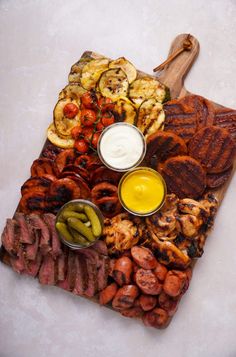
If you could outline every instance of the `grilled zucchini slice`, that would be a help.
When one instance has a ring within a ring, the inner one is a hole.
[[[117,69],[110,69],[104,72],[101,76],[99,82],[99,89],[102,95],[106,97],[108,97],[115,101],[121,98],[122,97],[126,97],[128,92],[129,86],[128,78],[123,70],[119,68],[115,68]]]
[[[82,70],[85,65],[93,59],[90,57],[81,57],[79,61],[72,65],[68,78],[69,83],[80,83],[81,76]]]
[[[65,116],[63,111],[66,104],[72,103],[76,105],[79,109],[79,104],[78,100],[73,100],[65,98],[58,101],[54,109],[54,125],[59,135],[64,138],[70,138],[71,136],[71,132],[72,128],[78,125],[80,121],[80,110],[78,113],[74,118],[70,119]]]
[[[149,77],[145,77],[136,80],[130,85],[129,96],[132,101],[136,104],[139,105],[144,101],[147,99],[153,98],[157,101],[161,103],[165,100],[166,94],[166,89],[165,85],[164,85],[157,80]]]
[[[100,58],[102,59],[95,59],[91,61],[84,66],[82,70],[81,77],[81,84],[85,89],[89,90],[95,87],[102,73],[108,69],[109,61],[109,60],[105,58]]]
[[[142,132],[145,136],[147,136],[154,133],[158,130],[162,130],[165,118],[165,115],[162,104],[158,102],[153,98],[146,100],[141,104],[141,105],[138,111],[137,126]]]
[[[125,122],[134,125],[136,124],[137,111],[132,103],[129,99],[119,99],[115,104],[115,106],[113,110],[113,113],[115,117],[116,121],[121,122]]]
[[[86,91],[84,88],[77,83],[70,83],[72,84],[68,84],[59,94],[59,100],[61,99],[68,98],[78,100]]]
[[[128,82],[131,83],[135,80],[137,76],[137,72],[136,69],[133,64],[123,57],[122,57],[110,62],[109,67],[110,68],[121,68],[125,73],[128,79]]]
[[[66,139],[59,136],[53,123],[48,127],[47,132],[47,137],[50,142],[54,145],[58,147],[67,149],[68,148],[73,148],[74,146],[74,139],[70,138]]]

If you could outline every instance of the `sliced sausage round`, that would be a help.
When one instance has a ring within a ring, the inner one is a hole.
[[[157,276],[158,280],[163,281],[165,280],[166,275],[168,271],[166,267],[162,264],[161,265],[158,261],[157,264],[154,270],[155,275]]]
[[[139,293],[137,286],[133,285],[125,285],[118,290],[113,300],[112,305],[114,309],[119,309],[117,310],[125,309],[129,308],[133,306],[134,302],[137,297]]]
[[[135,279],[136,283],[141,290],[146,294],[153,295],[157,295],[161,292],[162,288],[162,286],[158,280],[156,276],[151,270],[146,270],[141,268],[136,272],[135,277]]]
[[[176,270],[172,270],[167,273],[163,286],[163,289],[166,294],[170,296],[175,297],[181,294],[183,288],[186,282],[186,278],[187,278],[185,273],[181,271]]]
[[[157,303],[157,298],[155,296],[142,294],[139,298],[141,309],[142,307],[143,311],[149,311],[155,308],[155,307]]]
[[[170,318],[169,317],[166,311],[160,308],[156,308],[151,311],[145,313],[143,317],[143,322],[146,326],[150,326],[156,328],[165,328]]]
[[[131,254],[134,260],[141,268],[146,269],[153,269],[156,267],[157,263],[157,261],[150,249],[143,247],[135,246],[131,248]]]
[[[118,287],[116,283],[113,283],[109,285],[104,289],[100,292],[99,297],[99,302],[101,305],[105,305],[111,301],[117,293]]]
[[[133,263],[132,262],[128,257],[124,256],[116,260],[116,261],[113,272],[113,276],[115,280],[120,286],[129,284],[131,280],[132,268]]]

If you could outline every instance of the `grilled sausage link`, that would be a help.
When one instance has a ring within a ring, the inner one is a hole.
[[[113,276],[115,280],[120,286],[129,284],[131,280],[132,268],[133,265],[131,260],[128,257],[124,256],[116,260],[113,272]]]

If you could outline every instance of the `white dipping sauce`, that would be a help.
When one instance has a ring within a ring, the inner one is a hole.
[[[132,167],[139,162],[144,153],[144,148],[145,142],[143,137],[141,133],[137,128],[132,125],[124,123],[118,123],[111,126],[107,128],[100,138],[99,147],[100,154],[105,164],[107,164],[113,168],[120,170],[127,169]]]

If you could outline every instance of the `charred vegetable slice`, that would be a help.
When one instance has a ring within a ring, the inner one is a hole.
[[[65,98],[58,101],[54,109],[54,124],[56,129],[60,136],[67,138],[71,138],[71,132],[72,128],[78,125],[80,121],[79,118],[80,113],[78,100],[74,100],[68,99]],[[74,106],[75,110],[77,108],[78,113],[72,117],[68,115],[66,115],[65,110],[68,106],[69,104]]]
[[[121,98],[122,97],[126,97],[128,92],[129,84],[128,79],[125,73],[122,69],[118,68],[116,69],[110,69],[106,71],[102,74],[100,79],[99,82],[99,89],[101,92],[103,96],[111,98],[113,100],[117,100]]]
[[[140,105],[144,100],[152,98],[156,99],[157,101],[161,103],[165,100],[166,96],[166,87],[161,83],[157,80],[149,77],[145,77],[136,80],[130,85],[129,96],[130,98],[135,104]]]
[[[85,65],[92,60],[92,58],[87,56],[86,57],[82,57],[79,61],[72,65],[68,78],[69,83],[80,83],[81,76],[82,70]]]
[[[74,139],[70,138],[62,138],[59,136],[53,123],[48,127],[47,132],[47,136],[49,141],[53,144],[58,147],[67,149],[68,148],[73,148],[74,146]]]
[[[137,113],[135,108],[131,101],[128,99],[119,99],[115,104],[114,110],[113,111],[116,121],[120,121],[127,122],[127,123],[135,125],[136,123],[136,119]]]
[[[84,88],[77,83],[72,83],[68,85],[59,93],[59,100],[62,99],[68,98],[78,100],[86,91]]]
[[[137,76],[137,72],[136,69],[133,64],[123,57],[122,57],[110,62],[109,67],[110,68],[121,68],[125,73],[128,79],[128,82],[131,83],[135,80]]]
[[[164,111],[161,103],[157,102],[155,99],[151,98],[152,99],[145,100],[141,105],[138,112],[137,126],[142,132],[145,136],[153,133],[163,128],[165,117]]]
[[[81,77],[81,83],[84,88],[88,90],[95,88],[96,85],[102,73],[108,69],[109,61],[109,60],[105,58],[100,58],[102,59],[95,59],[91,61],[84,66],[82,70]]]

